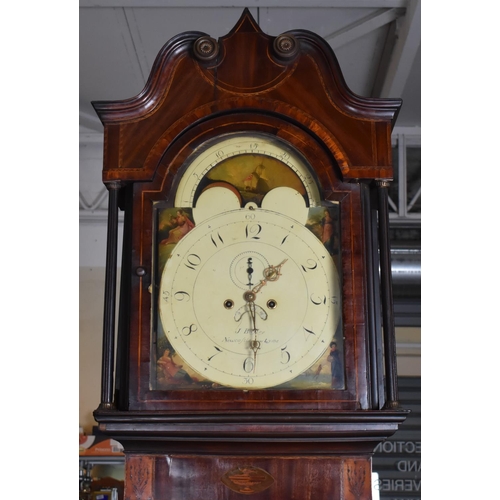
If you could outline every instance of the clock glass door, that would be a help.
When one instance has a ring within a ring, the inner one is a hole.
[[[259,133],[241,133],[227,135],[202,144],[186,161],[174,194],[174,202],[155,202],[154,254],[156,258],[153,293],[152,352],[150,387],[154,390],[216,389],[221,390],[287,389],[344,389],[344,348],[341,310],[340,203],[322,201],[320,187],[307,160],[287,143],[270,135]]]

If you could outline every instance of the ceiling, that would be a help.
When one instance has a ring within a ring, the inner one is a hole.
[[[401,97],[404,103],[396,125],[406,127],[420,127],[420,0],[276,0],[80,0],[80,131],[102,131],[102,127],[91,105],[93,100],[119,100],[135,96],[143,89],[156,56],[164,44],[172,37],[184,31],[200,31],[217,38],[227,34],[237,22],[244,8],[248,8],[262,30],[269,35],[276,36],[291,29],[304,29],[317,33],[328,41],[337,56],[347,84],[353,92],[364,96]]]

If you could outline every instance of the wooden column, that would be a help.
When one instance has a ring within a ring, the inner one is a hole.
[[[113,408],[114,364],[114,345],[115,323],[116,295],[117,263],[118,219],[118,194],[120,187],[120,183],[113,182],[106,185],[109,191],[108,212],[107,246],[106,259],[105,290],[103,328],[102,363],[101,390],[101,398],[100,409],[106,409]]]
[[[381,273],[381,283],[382,313],[384,336],[385,369],[386,381],[386,407],[391,408],[395,408],[399,406],[398,399],[396,350],[393,304],[392,285],[391,260],[389,238],[388,190],[389,181],[377,181],[379,222],[380,265]]]

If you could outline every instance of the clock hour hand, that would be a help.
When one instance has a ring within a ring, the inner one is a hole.
[[[256,294],[250,290],[244,293],[244,298],[247,304],[248,309],[251,321],[251,329],[253,332],[253,338],[250,342],[250,347],[254,353],[254,357],[253,370],[255,374],[257,358],[257,352],[260,348],[261,342],[257,340],[256,312],[256,307],[255,302]]]
[[[250,347],[254,354],[253,370],[255,374],[257,358],[257,352],[260,348],[260,341],[257,340],[257,332],[255,314],[255,303],[252,301],[248,301],[247,305],[249,309],[251,320],[251,327],[254,333],[254,338],[250,342]]]
[[[256,286],[244,294],[244,298],[247,303],[248,310],[251,318],[251,327],[254,337],[250,342],[250,347],[254,354],[254,372],[255,372],[257,357],[257,352],[260,348],[261,342],[257,340],[256,313],[256,306],[255,302],[256,295],[268,281],[275,281],[279,279],[281,267],[286,263],[287,259],[285,259],[276,266],[272,265],[263,270],[264,279],[259,282]],[[253,270],[251,267],[251,261],[249,258],[249,266],[247,270],[250,283]],[[260,308],[267,318],[267,313]],[[239,312],[238,310],[235,315],[235,319]],[[243,312],[237,317],[241,318]],[[262,313],[258,315],[262,317]]]
[[[264,279],[259,282],[251,291],[255,294],[259,292],[262,288],[262,287],[266,285],[268,281],[274,281],[278,280],[281,275],[281,267],[285,264],[288,259],[284,259],[281,263],[275,266],[271,265],[265,269],[264,269],[263,273]]]

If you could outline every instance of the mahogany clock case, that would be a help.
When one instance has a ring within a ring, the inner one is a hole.
[[[297,30],[276,38],[263,34],[246,10],[233,30],[217,42],[198,32],[185,33],[169,41],[159,54],[145,88],[138,96],[124,101],[94,102],[94,106],[105,128],[105,143],[103,179],[110,192],[110,225],[119,207],[124,213],[124,234],[116,362],[116,375],[113,371],[112,340],[106,344],[103,366],[103,400],[94,417],[105,427],[118,422],[155,422],[156,418],[170,419],[169,415],[216,414],[267,415],[304,414],[343,412],[352,416],[359,410],[369,411],[365,415],[378,420],[370,410],[381,410],[385,404],[380,323],[380,301],[377,297],[378,242],[376,232],[378,193],[374,181],[392,179],[391,130],[401,104],[400,100],[363,98],[355,95],[347,88],[335,57],[327,43],[313,33]],[[192,154],[203,144],[236,133],[264,134],[282,141],[305,158],[312,167],[311,175],[317,180],[323,204],[338,203],[340,218],[340,268],[345,386],[341,389],[266,390],[156,390],[151,387],[151,374],[156,361],[154,345],[158,291],[156,206],[173,208],[176,190]],[[385,415],[393,432],[402,418],[400,413],[388,411]],[[108,310],[113,314],[112,271],[109,277]],[[200,57],[200,43],[211,57]],[[112,262],[113,244],[108,245],[108,258]],[[109,319],[108,330],[114,325]]]
[[[130,346],[127,377],[121,378],[122,383],[129,383],[129,403],[122,409],[135,410],[184,409],[210,409],[216,400],[218,409],[248,410],[255,407],[257,400],[259,409],[296,408],[321,408],[354,409],[368,406],[368,402],[360,396],[367,393],[366,381],[354,374],[366,372],[366,352],[364,344],[365,333],[361,325],[356,325],[356,304],[363,305],[363,296],[356,295],[353,284],[357,280],[361,283],[364,270],[362,248],[355,252],[342,251],[343,312],[346,385],[345,390],[313,391],[285,391],[278,395],[269,391],[203,391],[198,397],[190,391],[160,391],[150,390],[150,373],[155,360],[152,337],[156,325],[150,311],[155,309],[158,299],[156,286],[150,294],[148,289],[151,283],[158,283],[154,265],[155,257],[154,250],[157,244],[154,240],[155,203],[161,202],[165,206],[172,206],[177,184],[182,175],[181,168],[190,152],[199,144],[228,132],[246,131],[271,133],[277,130],[280,138],[284,138],[305,156],[314,158],[315,172],[322,190],[323,199],[340,202],[342,248],[350,248],[349,241],[363,242],[361,212],[361,190],[359,185],[340,182],[338,168],[331,157],[305,132],[276,118],[265,117],[265,121],[257,114],[230,116],[237,121],[237,125],[228,124],[225,116],[207,121],[191,130],[187,138],[175,142],[161,160],[153,183],[136,183],[124,206],[127,214],[127,204],[132,213],[132,223],[127,219],[126,225],[132,224],[130,247],[138,250],[133,254],[142,256],[140,260],[123,253],[131,260],[128,272],[131,276],[130,288],[126,294],[130,296],[131,302],[128,330],[140,333],[136,336],[129,336]],[[140,268],[144,275],[138,276],[133,271]],[[139,356],[149,362],[139,364],[137,360]],[[124,334],[121,329],[120,345],[127,343],[122,341]]]

